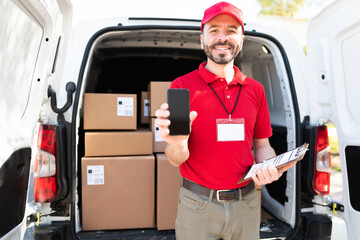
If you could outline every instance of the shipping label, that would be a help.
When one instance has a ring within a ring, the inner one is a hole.
[[[134,99],[131,97],[118,97],[117,100],[117,116],[134,116]]]
[[[144,116],[147,117],[150,115],[150,100],[148,99],[144,99]]]
[[[91,166],[87,166],[87,185],[104,185],[104,165],[89,165]]]

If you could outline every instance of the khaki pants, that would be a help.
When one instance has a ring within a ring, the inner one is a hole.
[[[221,203],[212,199],[213,191],[211,191],[210,196],[206,197],[197,194],[181,187],[179,197],[178,209],[175,227],[176,237],[177,240],[205,240],[212,239],[235,240],[254,240],[259,239],[259,228],[260,224],[259,219],[259,203],[258,194],[255,189],[248,194],[242,199],[240,195],[240,201],[234,200]]]

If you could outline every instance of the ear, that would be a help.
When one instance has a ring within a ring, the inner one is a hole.
[[[200,39],[201,49],[205,50],[204,49],[204,45],[203,40],[204,42],[203,35],[204,34],[200,34]]]
[[[240,52],[242,50],[245,36],[243,34],[240,41]]]

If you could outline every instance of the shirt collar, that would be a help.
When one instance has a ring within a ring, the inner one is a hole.
[[[205,63],[201,63],[198,70],[200,75],[202,78],[206,83],[210,83],[218,79],[220,79],[220,77],[209,71],[205,68],[206,64],[206,61]],[[234,80],[238,83],[242,85],[246,85],[247,83],[247,76],[242,73],[239,68],[234,65],[233,67],[235,72],[234,76]]]

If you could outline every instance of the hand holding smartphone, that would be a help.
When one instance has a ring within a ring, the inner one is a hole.
[[[189,115],[190,111],[189,100],[189,89],[168,89],[167,94],[167,100],[169,107],[168,109],[170,113],[169,119],[171,123],[169,127],[170,132],[169,135],[190,135],[190,122]]]

